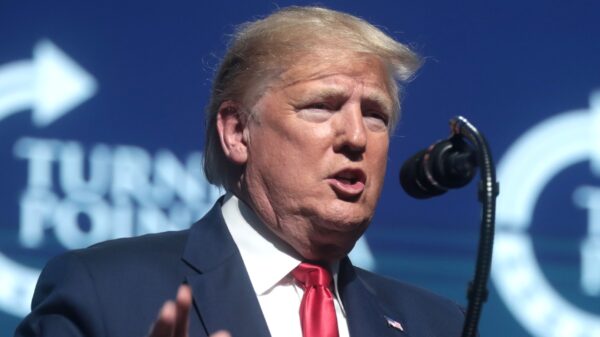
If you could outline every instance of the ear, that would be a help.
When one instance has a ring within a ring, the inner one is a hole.
[[[242,165],[246,163],[248,156],[247,142],[244,138],[244,131],[246,126],[240,111],[241,107],[238,103],[231,101],[225,101],[220,105],[217,116],[217,127],[223,152],[228,159],[235,164]]]

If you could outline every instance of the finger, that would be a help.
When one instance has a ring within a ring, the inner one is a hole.
[[[216,332],[215,333],[210,335],[210,337],[231,337],[231,334],[229,332],[222,330]]]
[[[187,285],[181,285],[178,290],[176,301],[176,317],[174,335],[176,337],[188,337],[189,317],[189,313],[192,302],[192,296],[190,287]]]
[[[149,337],[173,337],[174,330],[175,326],[176,316],[176,304],[172,301],[167,301],[163,305],[155,322],[151,329]]]

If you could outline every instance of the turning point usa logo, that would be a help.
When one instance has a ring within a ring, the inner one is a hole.
[[[11,249],[46,250],[50,240],[63,249],[82,248],[103,240],[161,231],[187,228],[210,208],[219,195],[219,190],[207,182],[202,171],[202,152],[192,152],[180,159],[171,151],[164,149],[151,153],[140,146],[102,143],[86,144],[73,139],[43,138],[24,134],[13,142],[13,158],[2,158],[3,165],[25,163],[26,177],[21,191],[2,191],[14,194],[18,199],[18,224],[0,223],[2,227],[18,225],[18,236]],[[4,120],[20,112],[32,111],[32,124],[35,129],[49,128],[52,124],[95,95],[98,85],[95,79],[49,40],[42,40],[33,47],[33,59],[10,62],[0,66],[0,130]],[[16,316],[23,316],[29,312],[29,305],[40,270],[14,260],[5,251],[0,253],[0,310]]]
[[[502,193],[498,201],[496,239],[492,272],[493,280],[500,295],[510,310],[521,324],[536,337],[600,337],[600,316],[575,304],[557,290],[546,276],[536,257],[534,238],[530,233],[535,208],[544,189],[562,172],[579,163],[589,162],[589,169],[595,178],[600,178],[600,90],[591,94],[590,108],[564,112],[539,123],[516,141],[502,159],[498,168],[498,179],[502,185]],[[574,246],[578,247],[579,271],[570,276],[578,278],[579,289],[568,289],[596,303],[600,298],[600,185],[569,186],[571,205],[560,205],[565,208],[573,207],[587,213],[587,223],[564,223],[559,225],[577,227],[584,236],[575,238]],[[543,212],[555,211],[541,207]]]

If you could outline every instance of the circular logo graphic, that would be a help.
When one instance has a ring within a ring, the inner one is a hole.
[[[571,166],[587,160],[591,161],[593,173],[600,177],[600,91],[591,96],[591,109],[566,112],[543,121],[517,140],[502,159],[498,167],[498,180],[501,184],[501,194],[498,200],[496,239],[492,272],[493,281],[501,297],[520,323],[532,334],[538,337],[600,337],[600,316],[581,309],[567,300],[556,291],[545,277],[536,258],[532,239],[528,233],[537,201],[543,189],[557,174]],[[587,236],[581,244],[581,287],[591,295],[600,295],[600,233],[599,224],[590,223]],[[593,201],[591,187],[576,190],[575,201],[581,203]],[[600,198],[600,192],[595,194]]]

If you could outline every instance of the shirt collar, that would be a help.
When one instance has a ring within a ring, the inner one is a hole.
[[[223,201],[221,209],[226,224],[240,252],[255,292],[259,296],[266,293],[280,282],[295,268],[303,261],[286,251],[279,238],[269,231],[251,208],[233,194],[227,193]],[[332,278],[336,297],[340,300],[338,289],[339,260],[331,265]],[[339,300],[340,306],[343,310],[342,302]]]
[[[297,258],[282,250],[274,234],[270,233],[261,234],[258,229],[260,228],[265,229],[261,221],[256,215],[252,209],[238,198],[232,194],[227,194],[223,202],[222,211],[225,222],[232,237],[240,252],[254,289],[257,295],[263,295],[276,285],[294,269],[301,261]],[[263,235],[270,235],[274,236],[267,238]]]

